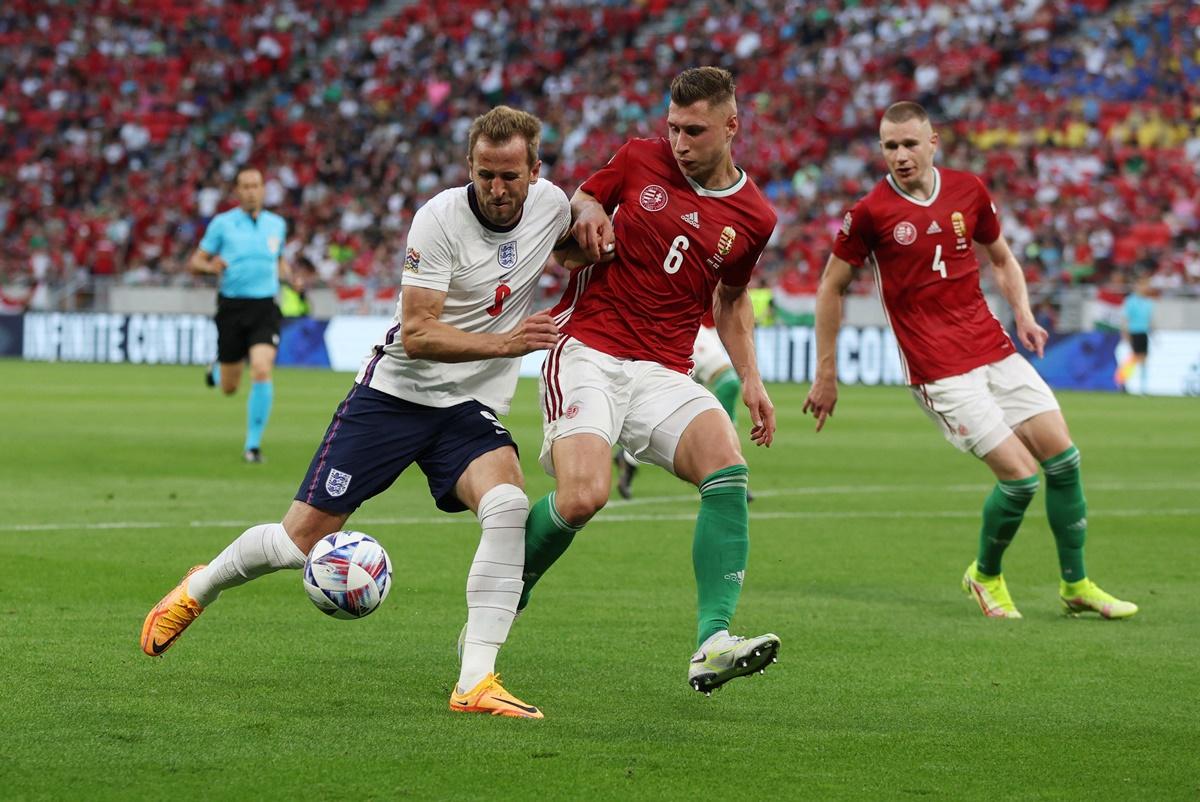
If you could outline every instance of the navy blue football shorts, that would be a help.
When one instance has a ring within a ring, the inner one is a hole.
[[[470,463],[482,454],[516,443],[488,406],[472,400],[448,408],[426,407],[356,383],[337,409],[295,498],[325,512],[352,513],[364,502],[386,490],[415,461],[427,478],[429,487],[438,508],[450,513],[468,509],[455,495],[455,485]]]

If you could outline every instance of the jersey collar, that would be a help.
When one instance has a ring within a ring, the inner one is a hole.
[[[728,187],[714,190],[703,187],[691,178],[680,171],[683,176],[698,195],[705,197],[724,198],[732,195],[739,191],[746,183],[748,179],[747,174],[739,166],[735,165],[735,168],[739,171],[740,177],[735,183]]]
[[[918,198],[902,189],[894,179],[890,172],[887,174],[886,179],[893,190],[904,199],[918,206],[927,207],[931,206],[937,199],[940,192],[941,183],[940,178],[940,173],[936,167],[934,167],[934,187],[928,199],[924,200]]]
[[[523,218],[523,209],[521,214],[510,226],[498,226],[487,219],[481,212],[473,183],[467,185],[468,202],[470,209],[477,220],[484,228],[490,231],[498,233],[507,233],[513,231],[520,223]]]
[[[234,208],[237,214],[243,219],[248,222],[253,226],[257,228],[259,222],[262,221],[267,210],[264,208],[259,210],[258,216],[252,216],[239,205]]]

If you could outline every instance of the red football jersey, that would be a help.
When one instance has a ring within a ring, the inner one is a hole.
[[[563,332],[593,348],[619,358],[650,360],[686,374],[692,367],[691,355],[701,319],[709,309],[718,280],[730,286],[745,286],[774,228],[777,215],[758,188],[743,171],[738,182],[724,190],[706,190],[683,175],[673,157],[668,140],[633,139],[620,148],[610,162],[584,183],[580,189],[596,198],[613,217],[617,254],[612,262],[600,263],[574,272],[561,300],[553,311]]]
[[[972,241],[991,245],[1000,235],[1000,224],[988,192],[979,178],[967,172],[934,168],[935,187],[929,200],[920,200],[904,192],[889,175],[847,212],[833,247],[833,254],[856,267],[868,264],[873,267],[887,317],[897,339],[908,384],[920,384],[962,374],[1015,353],[1014,345],[987,305],[979,283],[979,264]]]

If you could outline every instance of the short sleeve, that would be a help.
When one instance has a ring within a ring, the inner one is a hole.
[[[199,245],[199,248],[209,255],[214,255],[219,254],[223,241],[223,232],[225,217],[217,216],[211,220]]]
[[[855,267],[863,266],[875,246],[875,239],[873,218],[864,198],[857,202],[845,215],[833,245],[833,254],[839,258]]]
[[[973,237],[975,241],[985,245],[989,245],[995,242],[1001,235],[1001,228],[996,208],[983,182],[976,177],[978,184],[978,205]]]
[[[453,254],[448,235],[433,209],[427,204],[416,213],[409,231],[403,268],[402,285],[419,287],[441,291],[448,291],[453,267]]]
[[[276,258],[282,259],[284,255],[285,246],[287,242],[287,235],[288,229],[286,220],[281,215],[275,215],[276,225],[278,233],[278,245],[273,249],[273,253]]]
[[[609,215],[619,203],[628,166],[631,143],[627,142],[616,153],[608,163],[585,181],[580,190],[590,195],[600,202]]]
[[[564,242],[570,234],[572,216],[569,200],[563,190],[553,184],[554,189],[553,198],[558,210],[555,220],[555,234],[554,241],[556,247]]]
[[[746,286],[749,282],[752,274],[769,242],[777,218],[773,210],[768,207],[763,213],[764,217],[768,215],[772,222],[771,228],[764,231],[756,232],[755,238],[751,242],[746,252],[735,263],[722,267],[720,274],[720,279],[723,284],[732,287],[739,287]]]

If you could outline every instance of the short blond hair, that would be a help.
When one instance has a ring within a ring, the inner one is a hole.
[[[686,107],[701,101],[707,101],[710,106],[716,106],[734,100],[735,86],[732,74],[724,69],[711,66],[705,66],[685,70],[677,75],[672,81],[669,89],[671,99],[677,106]]]
[[[911,101],[899,101],[888,107],[881,120],[899,124],[915,119],[922,123],[931,121],[927,111],[918,103]]]
[[[531,167],[537,162],[542,122],[534,115],[502,104],[474,119],[469,131],[468,158],[473,159],[475,145],[481,137],[496,145],[503,145],[517,135],[526,141],[528,162]]]

